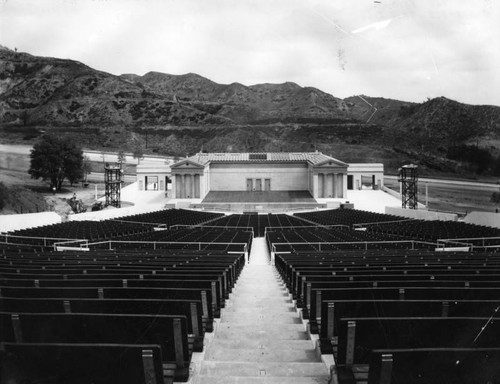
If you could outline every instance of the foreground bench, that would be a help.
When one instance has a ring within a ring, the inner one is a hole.
[[[106,314],[70,314],[60,313],[44,314],[26,313],[16,314],[0,313],[0,322],[4,331],[0,335],[4,341],[35,343],[89,343],[100,344],[104,343],[121,344],[152,344],[161,346],[162,360],[165,367],[173,372],[174,378],[178,381],[187,381],[189,374],[189,367],[190,357],[189,353],[186,318],[181,316],[150,315]],[[12,332],[8,328],[8,319],[11,320]]]
[[[164,378],[160,347],[156,345],[139,345],[89,344],[1,343],[0,348],[0,370],[2,383],[45,384],[65,384],[69,383],[94,384],[160,384],[172,382],[172,378]]]
[[[500,300],[458,300],[452,301],[432,300],[329,300],[321,302],[322,308],[321,312],[323,317],[317,322],[321,324],[319,333],[322,353],[332,353],[333,347],[337,344],[336,340],[338,335],[340,324],[342,318],[364,318],[391,317],[417,317],[421,316],[432,317],[481,317],[500,316],[500,312],[495,311],[500,305]]]
[[[341,319],[338,339],[337,366],[351,367],[358,364],[368,364],[372,350],[394,348],[400,349],[409,348],[455,348],[476,347],[491,348],[500,346],[500,322],[494,321],[487,317],[479,318],[444,318],[440,317],[434,318],[427,317],[399,318],[347,318]]]
[[[0,298],[0,307],[3,312],[16,313],[84,313],[121,314],[179,315],[186,316],[190,343],[190,347],[196,352],[201,352],[203,349],[204,332],[202,314],[202,306],[201,301],[189,300],[122,299],[71,299],[31,298]]]
[[[368,384],[440,384],[457,383],[461,384],[494,383],[500,382],[500,348],[463,348],[436,349],[414,349],[374,350],[371,356],[368,377]]]

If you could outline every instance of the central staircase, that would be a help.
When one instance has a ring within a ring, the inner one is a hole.
[[[246,265],[221,314],[221,321],[217,325],[213,335],[206,346],[204,356],[193,375],[193,383],[206,384],[286,383],[307,384],[317,383],[328,384],[329,372],[300,318],[286,289],[280,281],[278,274],[273,266],[269,265],[269,252],[264,238],[254,238],[249,265]]]

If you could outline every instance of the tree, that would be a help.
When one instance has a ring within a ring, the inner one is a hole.
[[[133,150],[133,158],[137,159],[137,163],[138,165],[140,164],[140,160],[144,157],[144,151],[141,144],[136,144]]]
[[[82,167],[82,171],[84,178],[84,183],[88,184],[88,175],[90,174],[92,170],[92,166],[90,158],[88,156],[84,156],[83,158]]]
[[[83,154],[82,149],[75,145],[71,140],[61,137],[53,135],[44,135],[34,146],[30,153],[31,161],[30,168],[28,172],[32,178],[37,179],[41,178],[44,181],[49,183],[51,189],[60,190],[64,179],[68,179],[71,184],[81,179],[83,175]]]
[[[126,156],[124,151],[122,150],[120,150],[117,155],[117,159],[119,164],[127,163],[126,162]]]

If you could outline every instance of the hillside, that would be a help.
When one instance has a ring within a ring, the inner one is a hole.
[[[295,83],[244,85],[239,83],[219,84],[197,74],[174,75],[151,71],[144,75],[126,74],[118,76],[96,70],[74,60],[32,56],[0,46],[0,135],[13,140],[31,140],[48,129],[72,136],[88,148],[118,148],[129,150],[136,148],[181,156],[203,149],[224,151],[293,150],[320,150],[348,161],[381,161],[396,169],[402,161],[418,162],[439,172],[461,172],[466,168],[455,162],[464,160],[456,157],[457,148],[481,144],[494,161],[500,154],[496,146],[500,141],[500,107],[468,105],[441,97],[418,103],[361,95],[341,99],[312,87],[303,87]],[[450,164],[450,152],[456,153]]]

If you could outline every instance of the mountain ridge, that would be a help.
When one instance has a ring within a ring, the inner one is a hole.
[[[195,127],[269,127],[281,126],[323,129],[328,133],[317,137],[336,137],[347,142],[358,143],[369,139],[372,145],[417,147],[431,151],[481,140],[500,139],[500,107],[485,105],[479,106],[461,103],[444,97],[433,98],[421,103],[363,95],[355,95],[342,99],[314,87],[301,86],[293,82],[256,84],[247,86],[240,83],[220,84],[198,74],[190,73],[175,75],[154,71],[139,75],[131,73],[116,75],[94,69],[78,61],[36,56],[2,47],[0,51],[0,122],[1,126],[82,127],[124,127],[129,130]],[[313,140],[306,137],[302,141]]]

